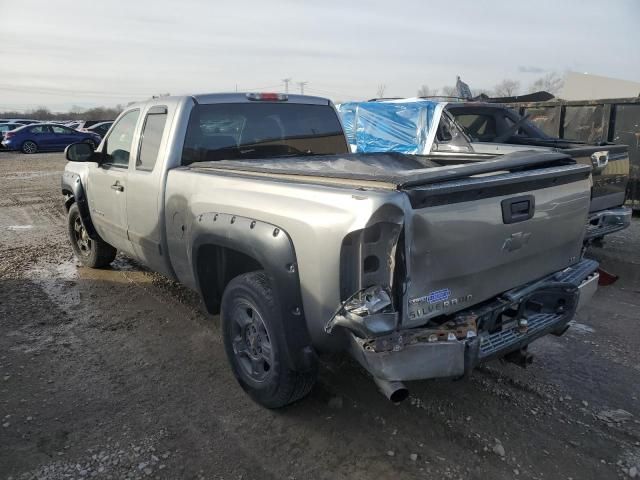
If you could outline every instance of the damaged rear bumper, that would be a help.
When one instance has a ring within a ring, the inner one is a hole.
[[[439,327],[402,330],[374,338],[362,338],[350,333],[351,354],[376,378],[389,381],[405,381],[445,377],[454,377],[463,375],[479,364],[520,349],[537,339],[549,333],[563,334],[578,308],[587,303],[596,290],[598,281],[597,262],[590,260],[585,260],[560,272],[520,288],[512,290],[491,301],[458,313],[454,319]]]
[[[632,215],[632,209],[628,207],[620,207],[618,208],[610,209],[594,213],[589,216],[585,237],[585,241],[595,239],[614,232],[622,230],[630,226]]]

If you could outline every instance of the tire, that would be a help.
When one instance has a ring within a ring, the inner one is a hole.
[[[37,152],[38,151],[38,147],[36,143],[30,140],[24,141],[21,147],[21,151],[26,154],[33,154]]]
[[[116,258],[117,250],[113,247],[99,238],[95,240],[88,237],[87,232],[82,222],[77,204],[73,203],[70,208],[68,214],[68,232],[70,241],[75,254],[82,265],[91,268],[102,268],[107,266]]]
[[[305,373],[293,370],[287,359],[284,336],[276,331],[278,327],[276,320],[280,313],[267,276],[262,270],[241,275],[231,280],[223,293],[221,307],[221,321],[225,350],[233,372],[240,385],[254,401],[263,406],[271,409],[284,407],[305,397],[311,390],[317,378],[317,367]]]

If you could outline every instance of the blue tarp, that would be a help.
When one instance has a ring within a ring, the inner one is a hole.
[[[356,151],[364,153],[381,152],[397,152],[411,154],[420,154],[425,151],[427,139],[432,123],[437,102],[425,100],[403,102],[353,102],[342,104],[338,107],[349,143],[356,146]]]

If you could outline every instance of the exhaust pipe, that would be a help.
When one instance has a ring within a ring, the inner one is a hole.
[[[378,387],[381,392],[391,401],[395,403],[401,402],[408,398],[409,392],[402,382],[396,381],[389,381],[381,379],[374,377],[374,381]]]

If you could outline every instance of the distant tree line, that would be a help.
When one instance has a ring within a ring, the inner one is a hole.
[[[523,93],[520,82],[512,79],[505,79],[495,85],[493,89],[473,89],[472,93],[475,97],[481,94],[485,94],[490,97],[510,97]],[[524,90],[525,93],[531,93],[539,91],[546,91],[555,95],[560,91],[563,85],[563,79],[555,72],[551,72],[546,75],[537,79]],[[457,89],[453,86],[445,86],[441,89],[431,88],[427,85],[422,85],[417,92],[417,96],[422,97],[439,96],[457,96]]]
[[[42,106],[25,112],[11,111],[0,112],[0,118],[12,118],[46,120],[113,120],[122,112],[125,107],[121,105],[117,105],[114,107],[97,107],[86,109],[77,106],[73,106],[68,112],[53,112],[46,107]]]

